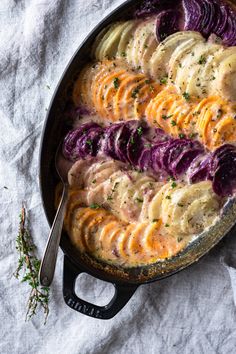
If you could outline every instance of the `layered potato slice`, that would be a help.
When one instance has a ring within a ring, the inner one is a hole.
[[[162,129],[167,133],[175,137],[177,137],[181,134],[191,135],[195,130],[195,127],[193,123],[196,120],[192,113],[195,101],[188,102],[183,96],[179,94],[174,86],[168,86],[162,91],[153,99],[152,99],[147,107],[146,112],[146,118],[151,125],[156,126]]]
[[[178,32],[174,34],[167,37],[164,41],[160,43],[156,50],[153,54],[150,61],[150,74],[153,79],[159,80],[168,75],[170,76],[174,74],[169,75],[170,69],[174,70],[173,65],[170,67],[170,61],[173,54],[176,59],[175,63],[176,62],[179,67],[180,63],[180,60],[183,54],[182,51],[184,52],[191,49],[194,44],[199,41],[203,41],[203,37],[197,32],[188,31],[186,32]],[[179,47],[183,50],[177,53]]]
[[[94,109],[94,106],[91,94],[91,90],[92,82],[94,81],[94,77],[96,73],[96,66],[94,65],[89,64],[84,67],[80,73],[78,78],[75,83],[73,89],[72,97],[74,104],[77,108],[79,106],[83,106],[89,109]]]
[[[165,185],[157,192],[156,196],[149,201],[149,210],[148,208],[149,219],[135,221],[125,221],[108,209],[101,205],[94,205],[87,208],[81,201],[81,191],[76,189],[70,190],[68,205],[64,226],[73,244],[82,252],[86,252],[99,259],[119,265],[123,265],[132,266],[144,264],[149,264],[175,256],[178,253],[184,248],[194,235],[199,234],[212,225],[219,216],[220,208],[220,202],[218,198],[214,193],[212,189],[211,182],[206,181],[192,185],[185,185],[181,183],[175,188],[169,183]]]
[[[106,59],[122,59],[127,61],[130,67],[146,74],[148,74],[150,70],[150,60],[158,45],[155,33],[156,23],[156,17],[152,17],[144,21],[133,20],[122,22],[118,22],[106,28],[97,36],[92,49],[92,55],[98,60],[102,61]]]
[[[90,111],[95,112],[103,118],[113,121],[136,119],[140,119],[144,117],[146,108],[149,102],[161,89],[161,85],[149,79],[142,73],[136,73],[128,69],[126,64],[122,61],[118,60],[113,61],[109,60],[102,61],[103,62],[88,66],[82,71],[74,86],[73,97],[74,104],[77,106],[82,105],[89,109]]]
[[[197,119],[196,126],[196,130],[198,133],[200,139],[206,147],[207,146],[211,150],[213,150],[225,142],[236,142],[235,121],[235,111],[234,107],[224,100],[218,96],[210,96],[200,101],[200,102],[195,108],[193,114]]]
[[[136,25],[135,21],[131,23],[131,21],[126,21],[128,22],[120,22],[111,26],[107,33],[106,34],[101,40],[96,51],[95,55],[96,59],[101,61],[105,59],[105,58],[110,59],[116,58],[118,54],[122,56],[122,53],[118,52],[119,45],[122,39],[122,44],[125,40],[122,36],[125,30],[126,36],[129,35],[127,34],[131,35],[131,31],[134,30],[134,29]],[[132,23],[132,28],[131,26]],[[127,33],[128,30],[128,34]]]
[[[236,101],[236,47],[234,47],[235,49],[234,54],[224,58],[221,62],[219,66],[218,73],[219,71],[216,84],[218,88],[220,94],[227,99],[234,101]]]
[[[176,232],[180,237],[184,237],[184,235],[195,234],[200,234],[214,223],[218,217],[221,206],[219,197],[213,192],[211,181],[206,181],[190,185],[179,184],[174,188],[169,184],[162,193],[162,201],[160,215],[165,225],[167,226],[170,233]]]
[[[203,225],[212,225],[212,220],[217,217],[220,207],[219,199],[213,191],[211,182],[203,182],[192,185],[188,185],[181,183],[174,183],[156,182],[154,178],[146,174],[126,169],[124,164],[116,161],[98,158],[100,159],[90,159],[86,164],[83,160],[75,163],[69,173],[69,182],[72,193],[71,200],[76,204],[80,200],[80,205],[104,207],[110,211],[117,217],[124,222],[130,223],[137,222],[156,222],[161,220],[168,228],[167,233],[171,232],[175,229],[181,237],[183,234],[190,235],[198,233],[203,231]],[[189,221],[189,229],[183,218],[189,207],[192,213],[197,210],[192,204],[196,205],[198,200],[200,204],[196,207],[201,207],[205,215],[201,215],[202,223],[202,230],[199,225],[200,221],[195,223]],[[208,207],[211,209],[210,214],[204,210]],[[77,196],[72,192],[77,191]]]
[[[163,183],[156,182],[154,178],[126,168],[125,164],[109,159],[99,159],[80,160],[75,163],[69,172],[68,178],[70,189],[78,191],[78,199],[80,199],[81,203],[87,206],[92,205],[101,205],[114,213],[120,219],[126,222],[144,221],[148,221],[147,205],[154,196],[157,191],[162,187]]]
[[[219,95],[210,95],[202,99],[191,95],[187,92],[179,93],[175,85],[171,85],[165,86],[154,82],[141,73],[136,73],[127,69],[126,64],[122,61],[118,60],[112,61],[108,59],[103,62],[88,66],[82,71],[80,76],[75,84],[73,96],[75,104],[85,106],[91,111],[99,115],[101,119],[112,121],[128,120],[135,119],[139,120],[145,118],[152,126],[156,126],[162,129],[167,133],[175,137],[184,136],[197,137],[208,149],[213,150],[225,142],[236,142],[236,132],[235,128],[236,124],[236,107],[235,103],[224,99]],[[198,81],[194,75],[194,69],[187,85],[191,84]],[[232,59],[232,54],[225,63],[233,68]],[[227,79],[221,81],[227,85]],[[202,47],[202,44],[198,44],[197,48]]]
[[[175,67],[176,75],[173,79],[176,85],[182,93],[187,92],[191,95],[198,97],[204,97],[209,94],[209,81],[207,81],[208,78],[203,77],[202,73],[206,64],[207,59],[210,54],[216,52],[220,45],[209,44],[204,41],[200,41],[192,46],[191,50],[185,52],[180,63],[180,67],[176,62]]]
[[[162,129],[167,133],[175,137],[180,137],[185,136],[197,138],[209,149],[212,150],[227,142],[236,142],[236,109],[235,105],[223,99],[217,95],[208,97],[201,100],[195,97],[186,94],[180,95],[175,87],[176,86],[168,86],[155,97],[151,100],[146,109],[146,118],[150,125],[156,126]]]
[[[191,54],[188,54],[186,59],[189,66],[183,64],[182,69],[177,80],[181,80],[181,74],[187,82],[187,84],[183,92],[185,91],[197,97],[204,97],[216,93],[216,89],[212,87],[211,82],[215,80],[215,77],[212,68],[208,74],[205,69],[205,68],[211,60],[212,56],[216,53],[221,50],[222,46],[218,44],[214,44],[210,45],[207,43],[200,43],[192,48]],[[186,73],[188,73],[190,77],[186,77]],[[181,85],[178,85],[178,81],[176,81],[177,85],[181,88]]]
[[[155,34],[156,20],[155,18],[151,18],[147,20],[140,22],[137,27],[127,47],[126,54],[126,59],[130,67],[141,71],[146,74],[149,74],[150,68],[150,60],[152,56],[158,45],[158,43]]]
[[[96,38],[92,48],[92,57],[98,60],[103,61],[104,59],[108,59],[121,58],[125,59],[127,55],[127,49],[134,36],[135,31],[141,22],[137,20],[131,20],[129,21],[123,21],[117,22],[107,27],[103,30],[101,32]]]
[[[166,61],[167,72],[169,76],[169,81],[176,86],[178,90],[182,93],[186,92],[190,95],[200,98],[206,97],[210,95],[219,95],[223,98],[232,101],[236,100],[235,88],[236,74],[236,47],[226,48],[222,45],[209,40],[207,42],[202,38],[192,38],[178,45],[172,54],[169,60],[166,57],[167,63]],[[168,42],[169,36],[166,41]]]
[[[169,235],[165,235],[161,222],[147,223],[124,223],[118,219],[108,211],[101,209],[93,210],[90,208],[78,207],[72,212],[68,211],[68,217],[65,223],[65,228],[73,244],[80,252],[89,254],[98,259],[110,263],[129,267],[147,264],[151,264],[174,256],[186,246],[186,239],[179,241],[174,237]]]

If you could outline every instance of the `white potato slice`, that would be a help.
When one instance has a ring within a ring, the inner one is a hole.
[[[218,75],[216,83],[216,85],[218,89],[219,94],[225,98],[231,101],[236,101],[236,46],[235,49],[235,54],[233,54],[222,61],[219,67],[218,71]]]
[[[134,68],[141,70],[142,68],[142,60],[144,53],[148,48],[148,46],[151,36],[154,40],[155,38],[155,19],[152,18],[148,20],[140,22],[136,28],[135,32],[134,33],[133,38],[130,42],[127,49],[127,54],[126,58],[129,64],[130,65]]]
[[[84,184],[84,174],[87,172],[91,165],[91,162],[88,160],[80,160],[73,164],[73,165],[68,173],[68,180],[70,187],[75,188],[81,189],[85,187]]]
[[[189,86],[189,81],[191,81],[191,78],[194,73],[197,74],[200,69],[199,65],[199,60],[204,59],[202,60],[206,59],[202,55],[207,49],[205,42],[201,41],[197,42],[196,42],[194,46],[192,46],[191,50],[187,52],[185,56],[182,59],[180,68],[178,70],[175,82],[181,93],[186,92],[190,94],[189,90],[188,92]]]
[[[89,190],[87,192],[87,205],[97,204],[101,206],[104,206],[105,202],[104,199],[104,195],[105,183],[107,182],[104,182],[99,184],[94,188],[89,188]]]
[[[186,91],[191,95],[202,98],[207,96],[209,92],[209,79],[203,75],[205,65],[207,64],[208,57],[219,49],[219,46],[211,43],[207,43],[202,45],[198,45],[193,48],[194,58],[192,66],[190,67],[188,81]]]
[[[142,72],[149,76],[150,76],[150,60],[157,47],[158,43],[156,37],[152,35],[151,33],[147,39],[146,46],[144,49],[143,54],[141,58],[141,62]]]
[[[103,51],[107,43],[107,40],[109,40],[109,37],[113,34],[116,29],[120,27],[121,24],[123,24],[123,22],[117,22],[113,24],[109,26],[108,26],[107,30],[104,34],[102,38],[100,38],[100,42],[95,41],[93,48],[94,55],[97,60],[102,60],[104,59],[103,55]],[[95,44],[98,43],[97,46],[97,48],[95,48]]]
[[[175,83],[176,78],[178,70],[182,67],[182,61],[184,57],[190,54],[192,55],[194,46],[198,43],[204,41],[202,41],[198,38],[194,39],[189,39],[180,44],[174,51],[170,59],[169,64],[169,80],[171,83]]]
[[[110,59],[115,58],[117,54],[118,48],[122,34],[124,30],[127,26],[127,22],[125,22],[117,25],[117,27],[113,29],[113,30],[105,41],[99,52],[99,57],[96,59],[103,60],[106,58]]]
[[[101,50],[104,45],[104,44],[109,37],[112,32],[118,27],[121,22],[117,22],[113,24],[108,26],[103,30],[101,32],[97,37],[97,38],[94,43],[92,49],[93,56],[97,59],[99,59],[100,58]]]
[[[97,36],[92,46],[91,53],[92,58],[97,58],[99,51],[100,48],[104,39],[107,37],[108,37],[108,33],[111,27],[115,25],[109,25],[103,29]]]
[[[111,160],[103,160],[96,163],[91,164],[91,166],[85,174],[84,172],[84,181],[85,187],[92,188],[96,187],[99,184],[103,182],[111,176],[114,172],[118,171],[120,167],[119,163],[116,162]]]
[[[205,64],[202,68],[201,73],[202,86],[203,85],[207,92],[207,95],[214,94],[216,91],[216,86],[217,66],[217,57],[220,57],[224,51],[224,47],[223,46],[214,44],[215,45],[212,45],[209,53],[206,59],[207,59]]]
[[[189,229],[185,223],[183,229],[182,221],[183,215],[187,212],[189,207],[197,200],[201,200],[202,198],[206,197],[209,201],[214,199],[217,202],[218,198],[215,194],[212,189],[212,184],[209,180],[195,184],[186,186],[176,190],[171,195],[170,205],[162,209],[163,214],[162,218],[164,219],[168,216],[167,222],[169,223],[169,232],[177,232],[180,236],[184,234],[189,235],[193,229],[192,225]],[[208,214],[205,214],[203,222],[205,224],[209,223],[208,218]]]
[[[148,214],[150,222],[154,221],[152,220],[156,220],[160,219],[161,215],[161,211],[163,199],[164,196],[166,191],[170,188],[170,184],[166,184],[159,190],[152,200],[149,206]]]
[[[200,234],[209,227],[214,224],[218,216],[220,207],[219,203],[217,198],[212,198],[212,194],[210,194],[198,199],[197,199],[191,204],[183,215],[181,219],[181,228],[183,233],[188,234]]]
[[[132,20],[126,22],[126,26],[123,30],[118,47],[117,53],[117,57],[122,58],[126,58],[127,54],[127,48],[132,37],[139,22],[140,21],[136,21]]]
[[[178,32],[168,37],[162,42],[158,46],[156,50],[153,54],[150,61],[150,72],[151,76],[155,79],[159,79],[164,76],[168,75],[169,69],[168,65],[171,57],[176,48],[182,43],[190,39],[195,39],[202,40],[203,38],[198,32],[188,31]]]

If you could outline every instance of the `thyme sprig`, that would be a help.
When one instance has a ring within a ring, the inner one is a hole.
[[[27,282],[31,289],[29,297],[27,304],[27,310],[25,320],[29,320],[36,314],[39,307],[43,308],[45,316],[44,324],[46,324],[49,312],[49,288],[40,286],[38,278],[39,271],[41,262],[37,258],[34,253],[36,249],[35,245],[33,243],[31,235],[26,225],[26,211],[24,206],[22,206],[20,217],[19,232],[16,241],[16,249],[18,250],[19,254],[18,266],[14,274],[17,279],[21,278],[21,282]]]

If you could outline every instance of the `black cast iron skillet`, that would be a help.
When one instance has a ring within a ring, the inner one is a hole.
[[[236,217],[236,201],[232,199],[226,205],[223,211],[219,222],[208,231],[203,233],[199,238],[188,246],[182,253],[170,260],[152,265],[134,268],[125,269],[110,265],[104,263],[91,258],[85,254],[80,254],[72,245],[66,233],[63,233],[60,245],[65,255],[64,260],[63,291],[64,299],[68,306],[77,311],[89,316],[101,319],[109,319],[113,317],[122,309],[132,296],[139,285],[160,280],[174,274],[196,262],[211,249],[231,230],[235,223]],[[111,22],[132,17],[133,9],[142,1],[132,0],[128,0],[114,11],[97,26],[82,44],[69,64],[57,88],[51,103],[44,128],[41,142],[40,163],[40,181],[41,193],[44,209],[49,223],[51,226],[55,215],[54,200],[54,192],[56,184],[58,181],[54,167],[54,158],[57,147],[66,130],[65,120],[63,115],[71,86],[84,64],[89,61],[91,46],[95,38],[100,31]],[[76,295],[74,289],[76,278],[83,272],[87,273],[99,279],[112,283],[115,288],[115,294],[109,305],[101,307],[96,306],[81,299]]]

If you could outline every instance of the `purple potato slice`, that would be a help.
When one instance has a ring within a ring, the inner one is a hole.
[[[195,0],[183,0],[182,2],[185,15],[185,21],[184,29],[186,30],[190,30],[197,31],[200,25],[202,17],[202,13],[201,4],[199,1]]]
[[[198,156],[191,164],[187,173],[190,183],[196,183],[202,181],[211,179],[210,178],[209,171],[211,162],[211,158],[212,158],[211,154],[207,155],[208,156],[202,155]]]
[[[233,165],[230,163],[225,163],[218,167],[218,168],[215,173],[213,180],[213,189],[216,194],[222,197],[231,196],[233,195],[236,189],[236,165],[231,166]]]
[[[123,123],[118,123],[120,124],[116,124],[109,126],[111,127],[106,128],[104,136],[103,148],[102,151],[105,155],[117,160],[119,159],[117,154],[116,153],[116,141],[120,131],[123,126]]]
[[[151,158],[151,149],[149,148],[144,148],[138,161],[138,165],[139,169],[145,171],[149,170],[150,166]]]
[[[81,158],[85,158],[88,156],[93,156],[93,157],[97,156],[99,148],[99,143],[102,138],[103,133],[103,129],[101,128],[93,128],[85,135],[83,136],[77,141],[76,148],[80,157]]]
[[[73,161],[77,159],[77,153],[76,148],[77,142],[83,135],[87,134],[90,130],[91,129],[95,128],[99,128],[101,127],[97,124],[92,122],[93,123],[87,123],[82,125],[78,128],[69,132],[66,136],[63,143],[63,154],[65,158]]]
[[[173,175],[176,179],[177,178],[185,173],[189,168],[194,159],[199,156],[203,153],[203,149],[198,149],[195,148],[191,149],[187,149],[183,151],[183,152],[174,163],[172,166]]]
[[[160,42],[170,35],[180,30],[180,21],[181,15],[180,11],[178,11],[174,9],[168,9],[170,10],[165,10],[161,12],[157,15],[156,26],[156,36],[158,41]]]

